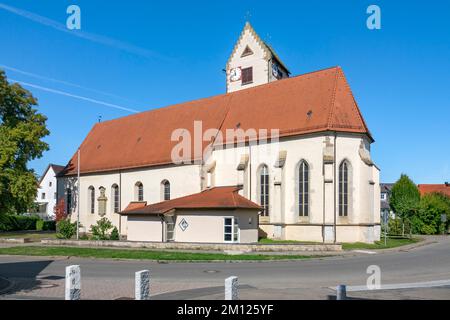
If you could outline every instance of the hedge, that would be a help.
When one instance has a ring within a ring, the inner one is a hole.
[[[32,230],[36,230],[36,226],[37,222],[40,219],[37,217],[31,217],[15,215],[1,215],[0,218],[0,231],[13,231]]]

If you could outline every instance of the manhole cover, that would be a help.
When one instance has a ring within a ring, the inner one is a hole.
[[[51,276],[43,276],[37,277],[38,279],[47,280],[58,280],[65,279],[65,277],[61,276],[49,275]]]
[[[206,270],[202,272],[206,273],[210,273],[211,274],[218,273],[221,271],[215,270]]]
[[[42,284],[38,286],[38,287],[42,289],[51,288],[58,287],[58,285],[54,284]]]

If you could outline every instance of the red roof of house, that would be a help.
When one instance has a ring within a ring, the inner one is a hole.
[[[270,129],[278,129],[281,137],[317,132],[330,131],[350,132],[365,134],[372,139],[341,68],[334,67],[327,69],[302,75],[239,91],[213,97],[170,106],[95,124],[80,146],[81,162],[80,173],[87,173],[161,165],[172,164],[171,153],[173,148],[179,141],[172,141],[171,136],[175,129],[184,129],[190,133],[192,150],[194,141],[194,121],[202,121],[202,131],[209,129],[218,129],[225,135],[227,129],[257,130],[267,129],[270,135]],[[76,152],[61,175],[72,175],[77,173],[77,155]],[[186,155],[187,158],[195,159],[195,155]],[[209,143],[203,142],[202,151]]]
[[[432,193],[441,193],[446,195],[450,197],[450,184],[419,184],[418,187],[419,190],[421,195]]]
[[[126,208],[125,207],[124,211],[129,211],[139,209],[144,207],[148,204],[147,203],[146,201],[132,201],[134,202],[130,202]]]
[[[130,207],[130,205],[119,214],[125,215],[140,214],[150,214],[154,215],[163,214],[176,209],[227,209],[231,210],[236,209],[245,209],[262,210],[262,207],[238,194],[239,188],[226,186],[228,187],[216,187],[202,191],[202,192],[158,203],[145,206],[141,206],[137,208]]]

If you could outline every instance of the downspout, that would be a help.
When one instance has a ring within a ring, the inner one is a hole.
[[[119,205],[120,211],[122,211],[121,198],[122,191],[121,180],[121,170],[119,170]],[[119,239],[122,234],[121,231],[121,223],[122,217],[119,213]]]
[[[334,243],[336,243],[337,235],[336,236],[337,229],[336,225],[337,215],[337,209],[336,211],[337,203],[336,199],[337,191],[337,185],[336,172],[337,174],[336,165],[336,151],[337,147],[336,143],[337,137],[337,132],[334,132]]]
[[[162,243],[166,242],[165,241],[164,236],[165,231],[164,233],[164,216],[162,215],[160,215],[161,223],[162,233],[161,237],[162,235]]]
[[[251,147],[251,143],[249,139],[249,200],[252,201],[252,162]]]
[[[326,213],[325,204],[325,194],[326,190],[325,185],[326,185],[325,176],[325,164],[323,160],[323,216],[322,233],[323,243],[325,243],[325,227],[326,229],[325,218]]]

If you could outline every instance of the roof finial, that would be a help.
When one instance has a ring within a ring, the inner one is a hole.
[[[102,120],[102,115],[99,115],[98,118],[98,119],[99,124]]]
[[[251,12],[249,11],[247,11],[245,15],[245,19],[247,25],[248,24],[250,23],[251,16]]]

